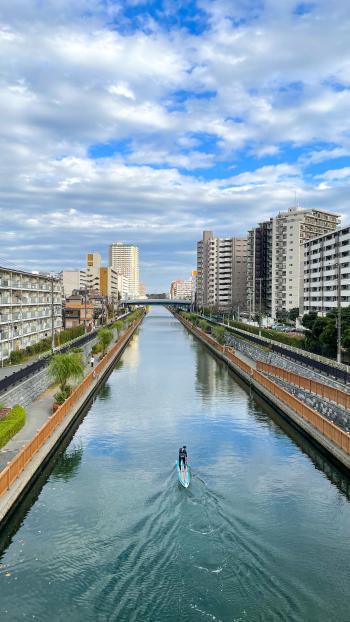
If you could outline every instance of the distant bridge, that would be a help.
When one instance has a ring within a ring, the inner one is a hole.
[[[176,306],[181,307],[185,306],[190,307],[192,303],[190,300],[172,299],[124,299],[119,302],[125,305],[137,305],[144,306],[149,305]]]

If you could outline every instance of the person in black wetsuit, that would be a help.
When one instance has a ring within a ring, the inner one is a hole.
[[[187,463],[187,453],[186,446],[183,446],[183,447],[179,449],[179,467],[181,471],[182,463],[185,470]]]

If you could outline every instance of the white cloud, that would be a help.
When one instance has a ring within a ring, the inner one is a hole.
[[[307,167],[349,156],[350,56],[348,47],[350,24],[346,0],[338,0],[335,6],[320,0],[305,16],[294,15],[295,2],[270,0],[260,5],[241,0],[198,3],[206,13],[210,26],[196,37],[183,27],[163,29],[159,23],[143,14],[140,19],[141,29],[133,30],[123,14],[125,2],[101,3],[97,0],[47,0],[33,18],[33,6],[23,0],[3,0],[0,11],[0,69],[2,77],[0,105],[2,166],[0,171],[2,240],[16,232],[18,242],[1,251],[23,263],[48,261],[48,248],[52,248],[51,266],[80,265],[85,251],[97,246],[102,250],[116,236],[144,244],[146,258],[153,243],[167,259],[164,246],[190,254],[202,228],[210,227],[221,233],[244,233],[249,226],[293,202],[295,189],[304,205],[340,210],[347,218],[349,167],[335,170],[335,164],[313,179],[303,177]],[[88,157],[91,146],[115,143],[116,154],[95,161]],[[286,145],[298,147],[298,162],[283,161]],[[271,165],[263,167],[258,161],[267,158]],[[193,258],[188,254],[189,265],[191,269]]]

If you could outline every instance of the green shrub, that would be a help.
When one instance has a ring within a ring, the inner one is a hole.
[[[200,329],[208,333],[212,332],[211,331],[211,327],[209,323],[205,320],[199,320],[198,325]]]
[[[25,352],[22,350],[15,350],[17,351],[12,351],[10,355],[10,360],[11,364],[18,364],[24,361],[25,359]]]
[[[123,329],[124,325],[124,324],[123,320],[118,320],[113,324],[113,328],[117,330],[118,332],[118,333]]]
[[[25,423],[26,417],[24,408],[19,405],[15,405],[11,410],[4,418],[0,420],[0,448],[6,445],[9,441],[15,434],[21,430]]]
[[[298,348],[304,348],[304,338],[302,337],[294,336],[274,330],[265,329],[261,329],[261,336],[284,344]],[[236,328],[252,334],[259,335],[259,328],[254,326],[248,325],[244,323],[236,321],[231,320],[229,323],[230,326]]]
[[[55,403],[59,404],[63,404],[65,400],[69,397],[72,391],[72,389],[71,385],[66,385],[64,389],[60,390],[54,395],[54,399]]]
[[[49,373],[55,383],[59,385],[61,391],[65,391],[68,384],[68,379],[79,379],[83,376],[84,370],[84,366],[81,360],[81,355],[78,353],[65,353],[61,354],[57,354],[52,357],[49,367]]]
[[[113,331],[107,328],[101,328],[98,332],[98,338],[99,342],[101,345],[102,352],[104,355],[109,345],[113,339]]]
[[[215,339],[222,345],[225,343],[225,328],[221,326],[215,326],[212,330],[212,334]]]
[[[101,352],[102,350],[102,345],[99,341],[98,343],[94,344],[91,350],[92,355],[93,354],[97,354]]]

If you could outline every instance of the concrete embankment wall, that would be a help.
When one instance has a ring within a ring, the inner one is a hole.
[[[52,379],[48,372],[48,367],[46,367],[20,383],[15,385],[6,392],[2,394],[0,398],[1,402],[10,407],[16,404],[20,404],[25,408],[44,392],[52,383]],[[92,347],[97,342],[97,337],[80,347],[83,349],[83,356],[87,359]]]
[[[188,330],[208,347],[217,357],[221,359],[239,376],[276,409],[317,445],[319,449],[326,452],[340,467],[348,472],[350,471],[350,436],[326,420],[318,414],[300,402],[300,408],[297,400],[278,387],[275,383],[266,379],[266,384],[271,386],[271,391],[261,383],[265,381],[261,374],[229,352],[225,353],[224,348],[218,344],[215,340],[196,328],[179,316],[175,315]],[[316,427],[320,422],[330,435],[325,434]],[[287,403],[288,400],[292,405],[296,405],[305,416],[299,413]],[[339,441],[334,442],[331,436]],[[344,448],[341,446],[344,440]],[[314,421],[314,426],[310,421]],[[260,382],[256,378],[260,378]]]
[[[54,452],[66,435],[74,422],[91,399],[96,391],[113,369],[115,364],[128,344],[143,318],[136,321],[120,338],[107,354],[74,390],[72,394],[66,401],[47,421],[37,433],[35,437],[25,446],[0,474],[0,530],[11,516],[19,503]]]

